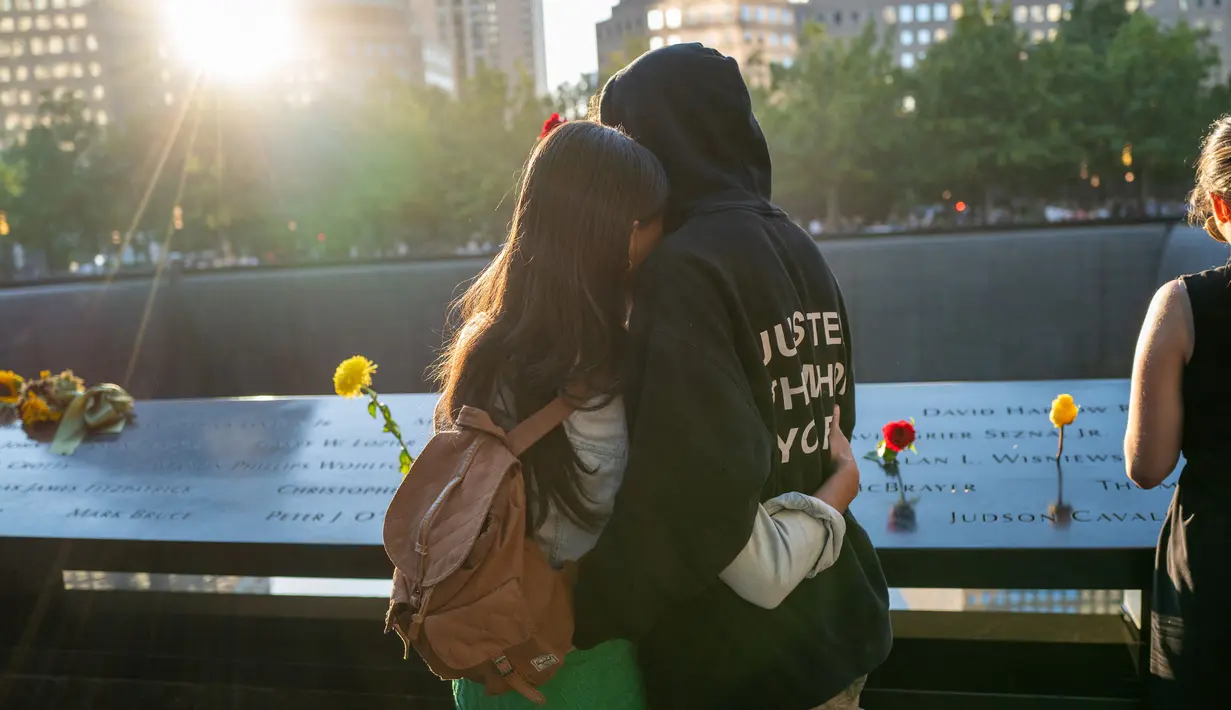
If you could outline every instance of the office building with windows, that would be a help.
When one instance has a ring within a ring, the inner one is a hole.
[[[416,35],[422,42],[426,76],[429,82],[439,86],[455,86],[484,66],[505,72],[512,76],[525,75],[532,80],[537,93],[547,92],[546,57],[542,0],[409,0]]]
[[[869,3],[852,0],[811,0],[798,9],[800,26],[809,22],[818,23],[824,26],[828,35],[835,37],[852,37],[862,33],[868,23],[875,23],[879,35],[895,45],[898,64],[904,68],[913,68],[926,54],[931,45],[945,41],[952,31],[953,22],[962,16],[963,2]],[[1059,3],[1031,5],[1017,5],[1013,7],[1014,19],[1035,43],[1054,37],[1065,10]]]
[[[35,125],[41,94],[74,94],[84,102],[84,116],[104,127],[119,117],[177,105],[191,87],[198,69],[178,55],[175,45],[178,29],[161,0],[0,0],[0,110],[5,128],[14,132]],[[426,71],[421,48],[413,36],[406,7],[389,0],[311,0],[294,5],[294,52],[276,71],[262,79],[294,105],[308,105],[325,98],[352,94],[378,75],[394,76],[407,81],[422,80]],[[203,41],[222,44],[215,38],[203,37]]]
[[[1155,16],[1165,25],[1175,25],[1182,21],[1186,22],[1195,29],[1207,31],[1210,43],[1217,49],[1222,69],[1222,78],[1226,78],[1231,71],[1231,0],[1126,0],[1126,7],[1131,11],[1141,10]]]
[[[636,57],[627,55],[643,51],[648,47],[647,24],[647,7],[656,4],[653,0],[622,0],[611,8],[611,18],[596,23],[596,38],[600,76],[609,75],[618,69],[620,64],[627,62]]]
[[[425,80],[425,58],[422,45],[414,35],[409,10],[405,3],[388,0],[299,0],[293,20],[298,38],[294,58],[280,74],[288,103],[307,105],[323,98],[346,98],[354,95],[381,78],[417,83]]]
[[[83,115],[103,126],[128,116],[176,107],[190,89],[200,69],[184,56],[178,44],[190,37],[211,52],[227,53],[231,48],[226,38],[211,36],[226,30],[225,20],[216,27],[178,27],[167,0],[0,0],[0,115],[8,132],[30,129],[37,121],[41,94],[74,94],[84,102]],[[432,70],[438,71],[442,52],[430,56],[414,34],[409,7],[401,0],[303,0],[288,5],[288,53],[260,81],[295,106],[309,106],[320,101],[351,98],[381,76],[414,82],[430,80]],[[234,67],[242,75],[245,67]]]
[[[38,118],[39,99],[44,92],[76,94],[85,103],[87,115],[105,126],[112,116],[109,91],[104,70],[105,61],[96,8],[86,0],[0,0],[0,114],[5,128],[10,132],[33,127]]]
[[[655,2],[640,0],[623,0],[613,9],[611,18],[599,23],[596,28],[600,66],[631,44],[630,40],[641,37],[650,49],[677,43],[700,42],[738,60],[750,81],[757,82],[767,79],[769,64],[788,64],[794,60],[797,40],[797,16],[792,2],[765,0],[753,5],[719,0],[675,0]]]
[[[798,23],[801,28],[809,22],[821,23],[831,37],[850,37],[859,34],[868,22],[875,23],[881,36],[894,43],[899,65],[910,69],[924,56],[931,45],[945,41],[952,31],[953,21],[961,17],[964,5],[960,2],[926,2],[922,3],[868,2],[861,0],[810,0],[797,8]],[[1231,20],[1231,0],[1195,0],[1178,0],[1171,2],[1156,0],[1126,0],[1125,7],[1130,12],[1143,11],[1155,16],[1166,25],[1184,21],[1196,28],[1208,30],[1211,43],[1218,49],[1225,73],[1231,66],[1231,40],[1226,29]],[[1058,35],[1060,23],[1069,16],[1071,2],[1012,2],[1012,17],[1031,42],[1037,43],[1052,40]]]

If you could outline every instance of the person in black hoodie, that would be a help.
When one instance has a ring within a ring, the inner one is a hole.
[[[814,241],[771,202],[771,164],[766,142],[751,109],[750,95],[735,61],[699,44],[684,44],[650,51],[614,76],[601,92],[598,119],[622,129],[657,155],[672,185],[665,220],[668,236],[642,266],[633,285],[629,364],[624,385],[630,437],[629,463],[612,515],[595,548],[580,561],[575,591],[576,647],[586,649],[613,637],[636,641],[649,704],[656,708],[812,708],[849,694],[886,658],[892,645],[886,581],[866,531],[846,512],[847,532],[836,565],[801,583],[777,609],[761,609],[742,600],[718,578],[748,540],[758,504],[784,492],[816,492],[834,472],[827,433],[837,404],[841,430],[848,438],[856,422],[850,334],[841,290]]]

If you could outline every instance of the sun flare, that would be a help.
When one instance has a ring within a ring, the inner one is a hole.
[[[292,59],[297,49],[295,25],[287,0],[167,0],[166,15],[174,50],[185,62],[213,77],[230,81],[241,81],[260,78]]]

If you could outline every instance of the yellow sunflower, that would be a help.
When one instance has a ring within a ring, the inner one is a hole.
[[[11,371],[0,371],[0,404],[16,405],[20,398],[22,388],[24,381],[22,377]]]
[[[377,365],[365,357],[356,355],[339,364],[334,375],[334,384],[336,393],[342,397],[351,398],[359,396],[363,389],[372,386],[372,375],[377,369]]]
[[[25,426],[32,426],[39,423],[60,421],[61,413],[50,408],[45,400],[37,395],[28,395],[21,404],[21,416]]]

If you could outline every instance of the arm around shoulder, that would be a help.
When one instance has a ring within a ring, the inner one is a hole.
[[[845,537],[846,523],[841,513],[820,500],[800,493],[788,493],[771,500],[759,508],[750,539],[738,556],[720,575],[720,579],[744,600],[763,608],[774,609],[805,579],[812,577],[836,563]]]

